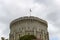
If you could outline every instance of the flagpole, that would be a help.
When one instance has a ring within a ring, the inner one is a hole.
[[[30,17],[31,15],[32,10],[30,8]]]

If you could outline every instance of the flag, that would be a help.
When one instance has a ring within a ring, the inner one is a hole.
[[[31,8],[30,11],[31,12],[32,12]]]

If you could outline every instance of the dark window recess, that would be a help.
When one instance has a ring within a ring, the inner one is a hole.
[[[30,33],[27,34],[30,35]]]
[[[27,28],[30,29],[30,27]]]
[[[23,28],[22,29],[23,31]]]

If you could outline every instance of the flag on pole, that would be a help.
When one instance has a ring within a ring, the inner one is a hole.
[[[30,11],[31,12],[32,12],[31,8]]]
[[[32,10],[30,8],[30,17],[31,15]]]

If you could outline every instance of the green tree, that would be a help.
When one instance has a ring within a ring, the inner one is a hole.
[[[18,40],[30,40],[35,39],[37,38],[33,35],[25,35],[19,38],[21,39]]]

